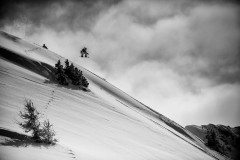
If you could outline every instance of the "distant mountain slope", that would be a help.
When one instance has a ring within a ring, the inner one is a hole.
[[[216,125],[210,124],[208,125],[204,125],[200,126],[192,125],[186,126],[186,130],[187,129],[194,134],[200,138],[206,145],[215,150],[229,157],[237,160],[240,159],[240,152],[239,154],[240,148],[240,128],[238,127],[230,128],[232,127],[221,125]]]
[[[205,129],[201,126],[191,125],[186,126],[185,128],[198,137],[205,143],[205,139],[207,130]]]
[[[18,113],[21,109],[25,98],[32,99],[37,108],[42,114],[42,116],[48,118],[53,123],[59,141],[56,148],[46,149],[39,148],[41,151],[41,156],[37,155],[33,159],[57,159],[61,158],[61,147],[64,147],[64,157],[68,157],[66,148],[71,151],[76,159],[93,160],[91,159],[138,160],[155,159],[159,160],[170,159],[183,160],[214,159],[225,159],[225,158],[210,150],[192,134],[180,125],[171,120],[148,107],[109,83],[102,78],[84,68],[76,64],[90,82],[89,88],[92,92],[84,92],[80,90],[75,90],[55,84],[51,80],[54,65],[59,59],[64,62],[65,58],[54,53],[35,44],[30,43],[4,32],[0,32],[0,128],[0,159],[31,159],[31,157],[38,153],[38,148],[29,146],[25,148],[21,145],[16,155],[16,149],[14,145],[6,145],[9,138],[1,132],[16,134],[23,132],[15,122]]]

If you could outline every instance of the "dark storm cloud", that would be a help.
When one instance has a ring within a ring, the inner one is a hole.
[[[105,70],[109,69],[113,63],[124,68],[128,68],[145,61],[155,61],[166,64],[177,73],[192,77],[203,77],[215,81],[215,85],[223,83],[240,83],[240,56],[239,7],[239,3],[235,1],[214,0],[210,1],[194,1],[189,0],[169,1],[136,1],[126,1],[114,10],[109,12],[103,20],[98,23],[97,28],[100,35],[105,32],[112,35],[104,37],[106,41],[110,41],[109,44],[113,43],[111,40],[118,42],[118,48],[111,49],[111,45],[109,45],[109,54],[103,53],[95,59]],[[106,62],[106,57],[113,60]],[[104,26],[108,26],[106,32]],[[115,58],[119,62],[114,62]],[[111,23],[116,21],[116,24]]]
[[[37,26],[44,25],[55,30],[59,30],[60,31],[66,29],[76,30],[83,29],[90,29],[92,22],[101,11],[107,9],[107,8],[120,2],[122,0],[2,0],[0,6],[0,27],[9,24],[13,24],[16,20],[25,23],[29,23]]]

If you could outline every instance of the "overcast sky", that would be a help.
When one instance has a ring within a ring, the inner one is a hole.
[[[240,7],[238,1],[228,0],[77,0],[55,0],[51,1],[43,0],[0,0],[0,28],[27,40],[41,44],[46,43],[49,49],[81,64],[87,68],[100,75],[116,86],[155,110],[184,126],[190,124],[206,124],[210,123],[234,126],[240,125],[240,27],[239,13]],[[79,59],[79,51],[84,45],[89,49],[90,59]]]

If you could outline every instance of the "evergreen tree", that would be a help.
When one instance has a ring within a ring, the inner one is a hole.
[[[216,145],[216,135],[214,131],[212,130],[209,131],[208,129],[206,137],[207,141],[207,146],[211,147],[215,147],[213,146]]]
[[[82,79],[82,85],[87,88],[89,84],[86,78],[83,76]]]
[[[79,81],[79,75],[78,77],[79,72],[78,68],[74,67],[74,69],[72,79],[72,84],[75,85],[79,85],[80,83],[79,84],[80,79]]]
[[[58,141],[54,138],[55,134],[54,129],[53,131],[52,126],[54,125],[50,124],[49,120],[45,120],[43,123],[43,127],[41,131],[41,137],[43,142],[49,144],[51,144],[56,142]]]
[[[81,69],[80,71],[79,69],[77,73],[78,85],[81,86],[83,85],[82,77],[83,77]]]
[[[67,76],[69,73],[69,66],[70,68],[69,63],[68,59],[66,59],[65,64],[64,72]]]
[[[60,83],[58,84],[64,85],[68,85],[67,77],[66,76],[64,72],[63,65],[62,67],[61,63],[59,59],[56,65],[55,63],[55,68],[56,72],[55,74],[56,76],[56,80]]]
[[[61,64],[60,60],[58,60],[58,61],[55,65],[55,70],[58,70],[60,68]]]
[[[40,142],[40,131],[41,133],[39,118],[39,113],[33,105],[32,101],[30,100],[25,100],[25,103],[24,112],[21,112],[20,110],[19,116],[25,121],[21,123],[17,123],[26,131],[24,132],[32,132],[32,137],[36,142]]]
[[[68,78],[72,80],[74,76],[74,66],[71,62],[71,65],[67,68],[65,68],[65,73]]]
[[[69,66],[69,62],[67,58],[65,61],[65,68],[68,68]]]
[[[211,148],[221,153],[222,153],[220,150],[221,146],[220,148],[221,144],[220,146],[217,135],[213,129],[211,129],[207,131],[207,133],[206,137],[207,141],[206,145]]]

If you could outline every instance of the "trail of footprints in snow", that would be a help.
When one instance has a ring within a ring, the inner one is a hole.
[[[72,150],[70,149],[68,149],[68,153],[73,156],[71,158],[75,159],[76,157]]]
[[[51,103],[55,102],[57,99],[59,100],[56,96],[55,92],[57,91],[54,89],[52,89],[50,94],[50,98],[47,103],[44,107],[44,109],[45,109],[43,114],[41,115],[45,115],[46,112]]]
[[[54,88],[51,92],[51,96],[48,102],[45,107],[46,110],[52,102],[56,99],[55,90]],[[71,158],[76,159],[77,158],[73,151],[70,149],[67,150],[68,154],[72,155],[71,156]]]
[[[54,88],[51,92],[51,96],[46,105],[45,108],[46,110],[48,108],[50,104],[54,101],[55,97],[55,91]]]
[[[47,109],[51,103],[52,102],[53,102],[55,98],[55,93],[54,95],[55,90],[53,89],[51,92],[51,97],[45,107],[45,109]],[[28,50],[25,50],[25,52],[29,57],[29,52],[33,52],[33,51],[41,49],[38,47],[33,48]],[[37,44],[36,43],[36,45],[37,45]]]

